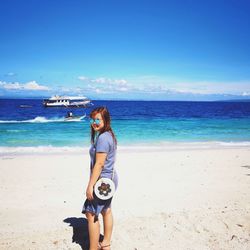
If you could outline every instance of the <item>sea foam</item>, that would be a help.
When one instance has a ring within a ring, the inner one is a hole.
[[[38,116],[33,119],[25,120],[0,120],[0,123],[42,123],[59,122],[74,122],[85,121],[82,119],[86,116],[72,120],[65,120],[65,117],[57,117],[47,118],[42,116]]]
[[[46,146],[28,147],[0,147],[0,155],[4,156],[5,155],[23,155],[42,154],[46,154],[44,155],[51,154],[77,153],[81,153],[88,152],[88,148],[86,147],[66,147],[68,146],[60,147],[56,147],[49,145],[50,146]]]
[[[147,144],[142,144],[118,145],[118,152],[140,152],[161,151],[184,150],[208,149],[229,148],[241,148],[250,147],[250,142],[247,141],[243,142],[232,142],[210,141],[205,142],[170,142]],[[88,154],[89,147],[85,146],[67,146],[57,147],[49,145],[47,146],[25,147],[0,147],[0,156],[17,155],[33,155],[37,154],[40,155],[63,154]]]

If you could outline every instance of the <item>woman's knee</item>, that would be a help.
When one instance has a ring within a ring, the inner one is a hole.
[[[90,212],[86,212],[86,217],[88,221],[94,221],[95,219],[95,214]]]
[[[109,208],[101,212],[102,216],[106,216],[112,214],[111,208]]]

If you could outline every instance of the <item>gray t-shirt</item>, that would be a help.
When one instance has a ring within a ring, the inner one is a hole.
[[[91,147],[89,151],[91,160],[91,164],[90,169],[91,167],[91,173],[94,166],[95,162],[95,154],[99,152],[100,153],[107,153],[107,155],[104,166],[101,173],[101,177],[113,178],[112,177],[112,176],[116,155],[116,146],[113,138],[111,132],[107,131],[98,136],[96,141],[95,143],[91,145]]]

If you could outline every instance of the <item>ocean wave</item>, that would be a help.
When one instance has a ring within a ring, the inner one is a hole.
[[[83,116],[73,119],[69,120],[66,120],[65,117],[57,117],[47,118],[42,116],[38,116],[33,119],[25,120],[0,120],[0,123],[42,123],[59,122],[76,122],[83,121],[86,116],[87,115],[83,115]]]
[[[235,147],[240,146],[250,146],[250,141],[246,141],[236,142],[231,141],[229,142],[218,142],[218,144],[220,144],[222,146],[230,146],[228,147],[233,146],[237,146]]]
[[[52,154],[71,153],[81,153],[88,152],[88,148],[86,147],[76,147],[78,146],[72,147],[66,146],[60,147],[56,147],[49,145],[50,146],[46,146],[26,147],[0,147],[0,155],[17,155],[36,154]]]
[[[154,151],[179,150],[200,149],[208,149],[229,148],[235,148],[250,147],[250,141],[240,141],[236,142],[228,141],[229,142],[221,141],[188,141],[184,142],[184,141],[180,142],[174,141],[159,141],[157,142],[150,142],[150,144],[145,142],[143,144],[143,142],[131,144],[120,145],[119,147],[119,151],[128,151],[132,152],[143,151]]]
[[[174,142],[168,141],[170,142],[154,143],[149,144],[145,143],[124,144],[118,145],[118,152],[132,152],[130,153],[139,152],[144,152],[174,150],[181,150],[204,149],[208,149],[231,148],[241,148],[250,147],[250,141],[232,142],[213,141],[199,142]],[[62,154],[68,154],[66,153],[75,154],[88,154],[89,148],[88,146],[65,146],[57,147],[50,145],[46,146],[42,146],[26,147],[21,146],[19,147],[0,147],[0,155],[4,156],[11,155],[28,155],[37,154],[41,155]]]

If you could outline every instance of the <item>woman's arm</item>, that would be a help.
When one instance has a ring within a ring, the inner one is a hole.
[[[92,173],[89,180],[88,186],[86,191],[86,195],[88,200],[93,200],[93,188],[99,177],[101,173],[102,169],[104,166],[105,161],[107,156],[107,153],[96,153],[96,161],[92,171]]]

